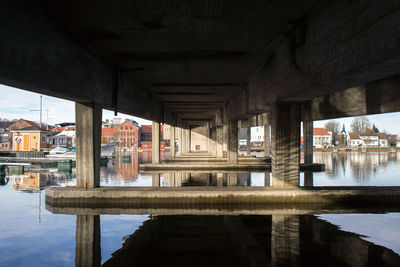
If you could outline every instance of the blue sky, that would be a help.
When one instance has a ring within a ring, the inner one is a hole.
[[[23,118],[31,120],[38,121],[40,117],[39,112],[31,111],[39,109],[40,101],[40,94],[30,92],[2,85],[0,85],[0,118],[15,119]],[[43,122],[49,122],[49,124],[55,124],[55,123],[75,121],[74,108],[75,110],[74,102],[43,95]],[[400,112],[392,113],[367,116],[373,124],[374,124],[381,130],[386,130],[391,133],[396,134],[400,133]],[[119,113],[117,117],[134,119],[140,124],[150,124],[150,121],[135,117]],[[344,123],[347,131],[349,131],[351,122],[353,118],[341,118],[335,120],[342,124]],[[104,110],[103,115],[103,119],[111,119],[115,116],[112,111]],[[324,127],[324,124],[328,121],[314,121],[314,127]],[[49,119],[47,121],[47,114],[46,110],[49,110],[48,115]]]

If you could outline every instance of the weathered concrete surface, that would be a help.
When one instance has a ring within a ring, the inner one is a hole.
[[[238,126],[237,122],[229,122],[228,129],[228,160],[230,164],[237,164],[238,162]]]
[[[288,103],[280,102],[273,105],[271,114],[272,152],[272,175],[274,183],[274,186],[283,187],[299,186],[300,144],[300,105],[297,103]]]
[[[140,203],[110,203],[98,201],[94,204],[85,205],[81,204],[65,203],[60,202],[54,203],[46,201],[46,209],[51,212],[57,214],[81,215],[124,214],[150,214],[155,216],[160,215],[272,215],[276,214],[287,215],[326,214],[343,214],[366,213],[399,212],[400,208],[398,205],[369,205],[343,205],[318,203],[296,204],[273,204],[269,203],[265,204],[231,204],[227,203],[217,204],[206,204],[200,205],[187,203],[183,204],[172,205],[169,203],[166,205],[151,205]]]
[[[102,114],[102,110],[96,106],[76,103],[76,162],[77,186],[81,188],[89,188],[98,187],[100,184],[100,170],[101,148],[101,134]]]
[[[303,140],[304,144],[303,148],[304,154],[304,162],[305,164],[309,164],[313,163],[313,121],[305,120],[303,120]]]
[[[400,199],[400,187],[328,187],[298,188],[286,189],[258,187],[163,187],[156,188],[152,187],[103,187],[86,190],[74,187],[66,187],[62,188],[51,188],[46,190],[46,202],[59,205],[71,203],[80,204],[122,203],[153,204],[182,204],[186,203],[195,204],[215,204],[222,203],[237,204],[242,203],[246,204],[267,203],[345,203],[349,204],[360,203],[368,203],[372,205],[375,203],[388,203],[392,202],[399,203]]]

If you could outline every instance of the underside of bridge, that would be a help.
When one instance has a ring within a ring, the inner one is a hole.
[[[80,187],[95,187],[99,185],[98,168],[101,109],[110,109],[154,121],[152,137],[157,137],[160,122],[173,126],[172,156],[193,156],[192,152],[205,153],[207,157],[225,158],[229,164],[239,164],[237,132],[238,128],[260,125],[266,126],[266,134],[271,140],[272,174],[276,179],[275,186],[298,186],[300,150],[300,121],[305,124],[305,143],[312,139],[312,120],[400,111],[400,5],[398,1],[351,0],[325,1],[317,0],[295,1],[226,1],[222,0],[184,1],[141,0],[137,1],[89,1],[12,0],[0,2],[1,25],[0,30],[0,83],[75,101],[77,105],[78,173]],[[153,163],[160,163],[157,138],[153,138]]]

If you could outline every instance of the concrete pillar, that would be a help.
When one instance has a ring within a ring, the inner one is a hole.
[[[75,261],[75,265],[79,267],[86,267],[101,266],[101,250],[100,243],[101,239],[100,234],[100,215],[77,215],[76,226],[76,238]]]
[[[272,145],[272,182],[274,187],[299,187],[300,143],[300,107],[298,103],[283,102],[279,102],[272,105],[271,119]]]
[[[238,182],[238,173],[236,172],[232,172],[228,173],[227,185],[230,186],[237,186]]]
[[[98,107],[84,104],[76,103],[76,163],[77,185],[78,188],[94,188],[100,186],[100,170],[101,148],[101,136],[102,114],[102,109]]]
[[[160,187],[160,173],[152,173],[152,186],[155,187]]]
[[[228,125],[224,125],[223,128],[223,155],[225,151],[226,153],[226,157],[228,153],[229,132],[229,127]]]
[[[224,173],[217,173],[217,185],[218,187],[222,187],[223,185]]]
[[[212,127],[211,129],[210,127],[210,132],[209,141],[210,139],[209,146],[209,151],[212,156],[216,156],[216,151],[217,147],[216,140],[216,127]]]
[[[238,164],[238,126],[237,122],[229,122],[228,135],[228,140],[229,138],[228,145],[228,158],[229,164]]]
[[[271,128],[269,124],[265,124],[264,127],[264,156],[266,157],[270,157],[271,155],[271,142],[270,137],[271,139],[270,130]]]
[[[223,127],[219,126],[217,126],[216,129],[216,157],[219,158],[223,158]]]
[[[160,125],[158,122],[154,122],[153,120],[152,125],[152,163],[155,164],[159,164],[160,162]]]
[[[304,174],[304,186],[313,186],[313,172],[309,171],[305,171]]]
[[[303,148],[304,154],[304,162],[305,164],[309,164],[313,163],[313,121],[304,120],[303,123],[303,138],[304,144]]]
[[[268,171],[267,170],[264,174],[264,185],[265,187],[270,186],[271,186],[270,177],[270,172]]]
[[[175,133],[178,145],[178,150],[177,148],[176,154],[178,157],[182,155],[182,129],[180,125],[177,127],[175,127]]]
[[[299,266],[299,248],[300,244],[299,223],[299,216],[281,215],[272,215],[271,238],[271,266]]]
[[[247,127],[246,130],[246,144],[247,150],[246,148],[247,154],[248,155],[250,155],[251,151],[251,145],[250,147],[251,139],[251,127]]]
[[[175,128],[176,130],[175,126],[172,126],[171,124],[170,129],[170,157],[173,158],[175,157]]]

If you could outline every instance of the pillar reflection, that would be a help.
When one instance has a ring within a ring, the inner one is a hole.
[[[78,267],[88,267],[101,266],[101,250],[100,243],[101,239],[100,234],[100,215],[77,215],[76,226],[76,234],[75,265]]]

